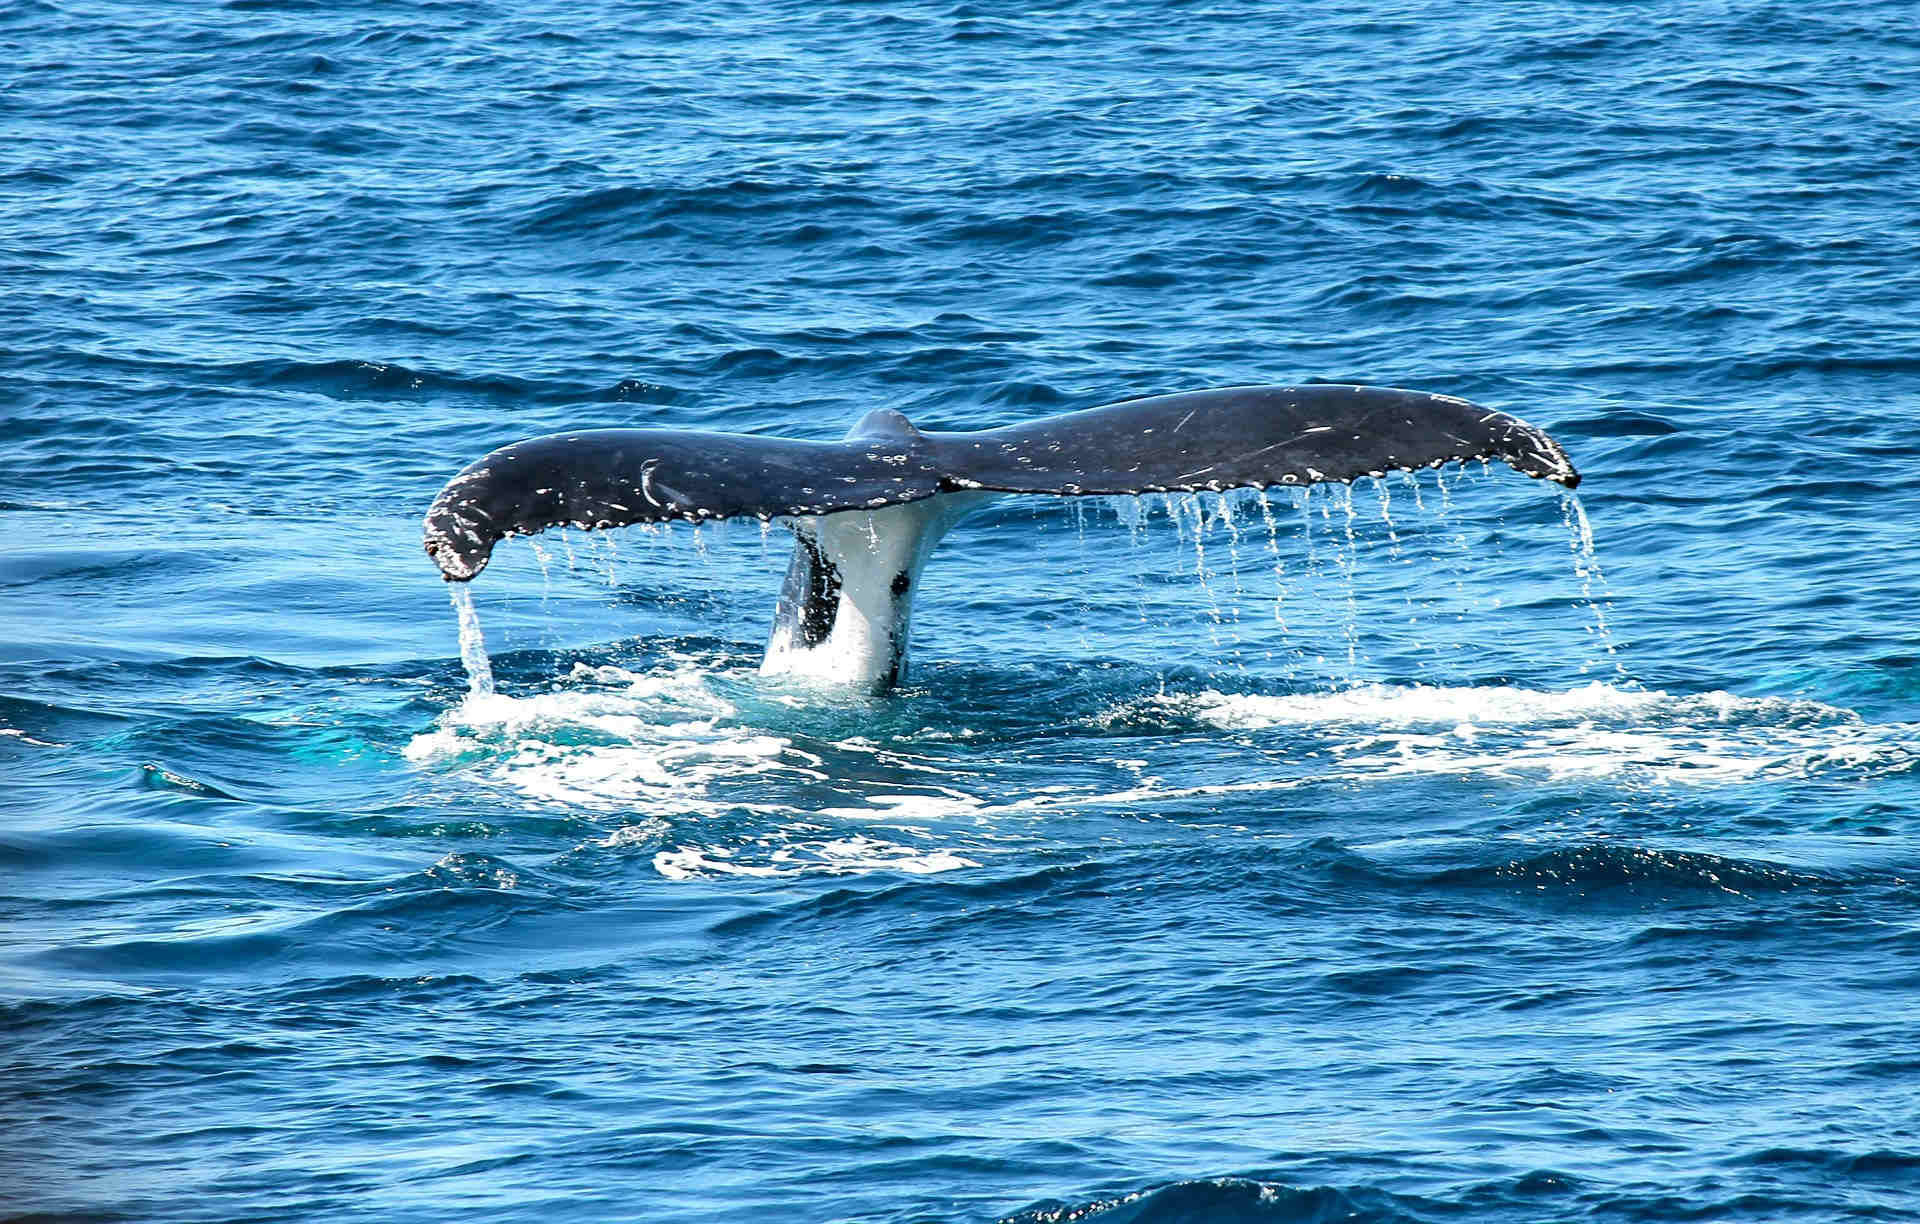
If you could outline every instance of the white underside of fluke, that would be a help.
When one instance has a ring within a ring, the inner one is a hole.
[[[872,511],[852,511],[788,520],[796,536],[796,550],[776,611],[760,673],[870,692],[881,692],[904,677],[913,601],[925,562],[953,524],[996,497],[988,493],[956,492]]]

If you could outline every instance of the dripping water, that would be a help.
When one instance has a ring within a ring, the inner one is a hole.
[[[1088,498],[1075,496],[1069,499],[1076,531],[1076,555],[1077,573],[1080,581],[1085,584],[1091,580],[1094,570],[1089,558],[1087,539],[1087,518]],[[1088,620],[1084,615],[1076,618],[1078,629],[1078,639],[1083,656],[1092,656],[1093,647],[1088,635]]]
[[[460,654],[469,678],[469,692],[472,697],[492,696],[495,692],[494,678],[471,593],[470,584],[462,582],[449,584],[450,600],[458,616]]]
[[[1273,613],[1276,624],[1283,635],[1288,631],[1284,611],[1285,587],[1285,564],[1278,547],[1279,528],[1274,517],[1267,488],[1262,488],[1257,491],[1260,510],[1267,535],[1267,550],[1272,562],[1274,589]]]
[[[1355,527],[1356,514],[1352,485],[1336,484],[1331,486],[1331,496],[1338,500],[1344,513],[1345,542],[1338,559],[1345,604],[1345,634],[1347,649],[1347,684],[1357,684],[1359,642],[1359,615],[1355,588],[1358,548]]]
[[[1212,581],[1217,575],[1215,570],[1209,567],[1205,539],[1208,529],[1206,508],[1200,497],[1193,493],[1166,496],[1167,514],[1175,522],[1177,534],[1184,535],[1187,513],[1192,515],[1194,574],[1207,601],[1209,613],[1208,634],[1217,653],[1224,648],[1221,631],[1226,619]]]
[[[1289,489],[1300,517],[1304,576],[1309,595],[1317,594],[1324,574],[1313,522],[1313,489],[1309,486]],[[1320,644],[1316,641],[1311,645],[1304,646],[1301,657],[1311,654],[1314,663],[1322,667],[1327,663],[1325,655],[1316,653]]]
[[[1225,527],[1227,535],[1228,567],[1234,598],[1229,610],[1230,618],[1236,623],[1239,619],[1239,604],[1244,592],[1240,571],[1240,556],[1239,547],[1243,537],[1231,494],[1226,493],[1213,493],[1215,503],[1214,522]]]
[[[1148,516],[1144,498],[1137,496],[1123,496],[1112,500],[1111,504],[1119,522],[1128,528],[1129,535],[1132,578],[1136,599],[1138,622],[1143,626],[1149,623],[1147,599],[1145,554],[1148,541]]]
[[[1625,669],[1612,634],[1608,618],[1611,605],[1611,592],[1598,562],[1591,526],[1577,493],[1569,490],[1562,493],[1563,521],[1568,530],[1574,573],[1580,584],[1583,602],[1593,619],[1588,631],[1597,637],[1607,657],[1613,660],[1613,669],[1617,675],[1625,677]],[[1582,664],[1582,673],[1588,672],[1590,664]]]
[[[619,553],[617,545],[609,533],[602,531],[588,533],[587,540],[590,563],[611,589],[619,586],[618,574]]]
[[[1224,620],[1227,626],[1231,645],[1229,656],[1235,667],[1242,672],[1246,672],[1245,643],[1237,627],[1241,618],[1241,606],[1246,594],[1240,571],[1240,547],[1242,532],[1234,508],[1232,496],[1224,491],[1201,495],[1201,510],[1206,514],[1207,502],[1211,501],[1211,513],[1207,517],[1208,530],[1224,529],[1226,540],[1226,572],[1231,584],[1231,597],[1224,608]]]
[[[1388,543],[1389,559],[1396,561],[1400,560],[1399,537],[1391,513],[1391,496],[1389,486],[1384,478],[1374,477],[1371,482],[1377,498],[1380,515]]]
[[[1435,551],[1436,560],[1444,557],[1444,563],[1450,572],[1453,591],[1452,620],[1456,625],[1464,624],[1469,620],[1468,610],[1479,601],[1469,593],[1468,584],[1473,547],[1467,536],[1463,518],[1457,511],[1453,497],[1453,485],[1448,484],[1449,469],[1444,466],[1435,469],[1435,480],[1440,496],[1440,546],[1445,552]],[[1455,473],[1455,485],[1464,485],[1470,478],[1463,462]],[[1458,640],[1454,646],[1458,652],[1472,649],[1467,640]],[[1501,605],[1497,597],[1491,603],[1495,609]]]

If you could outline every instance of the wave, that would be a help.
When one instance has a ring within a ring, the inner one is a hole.
[[[800,224],[799,218],[819,219],[839,211],[859,212],[872,209],[876,202],[867,196],[799,182],[776,182],[745,177],[717,183],[655,186],[625,185],[559,193],[537,202],[520,221],[521,231],[551,238],[597,236],[629,241],[678,233],[682,224],[698,229],[722,221],[746,222],[759,233],[765,225]]]
[[[1611,893],[1633,897],[1656,893],[1664,901],[1686,898],[1749,897],[1840,889],[1853,881],[1838,874],[1809,872],[1774,863],[1702,852],[1607,842],[1587,841],[1492,863],[1449,869],[1425,875],[1418,886],[1440,890],[1489,888],[1526,891],[1536,896],[1574,895],[1586,900]]]

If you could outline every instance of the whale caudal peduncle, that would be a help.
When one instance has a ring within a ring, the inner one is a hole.
[[[787,521],[797,545],[779,598],[762,672],[881,692],[904,675],[913,599],[928,555],[954,523],[998,494],[1121,495],[1341,482],[1470,459],[1499,459],[1525,474],[1574,488],[1580,477],[1565,453],[1546,433],[1516,418],[1451,396],[1352,384],[1226,388],[1139,399],[985,431],[925,433],[891,408],[871,411],[839,442],[658,429],[588,429],[530,439],[495,450],[458,473],[439,493],[425,519],[424,545],[448,581],[468,581],[484,569],[499,539],[567,526],[591,530],[645,522],[753,517]]]
[[[930,553],[953,525],[995,496],[977,492],[955,492],[871,511],[855,511],[793,519],[796,547],[776,609],[761,672],[881,693],[904,677],[909,641],[913,593]]]

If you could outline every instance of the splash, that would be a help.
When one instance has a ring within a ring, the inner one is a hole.
[[[544,693],[470,697],[409,743],[404,754],[418,764],[454,777],[474,797],[494,796],[518,812],[533,807],[605,828],[584,845],[600,852],[644,853],[658,875],[675,880],[889,871],[922,875],[976,866],[999,847],[973,827],[983,803],[948,784],[947,772],[889,744],[809,739],[786,726],[787,706],[758,703],[751,682],[692,658],[678,657],[645,672],[579,663]]]
[[[461,657],[469,678],[469,695],[474,698],[492,697],[495,692],[495,682],[469,584],[465,583],[449,583],[450,600],[457,613]]]
[[[405,753],[416,762],[478,763],[477,780],[526,800],[578,810],[617,812],[642,807],[709,813],[720,810],[705,803],[710,782],[778,769],[797,782],[819,777],[816,760],[790,753],[787,739],[731,726],[736,707],[712,688],[696,665],[680,662],[658,672],[634,673],[618,667],[578,664],[550,691],[523,697],[479,693],[444,715],[435,729],[414,738]]]

